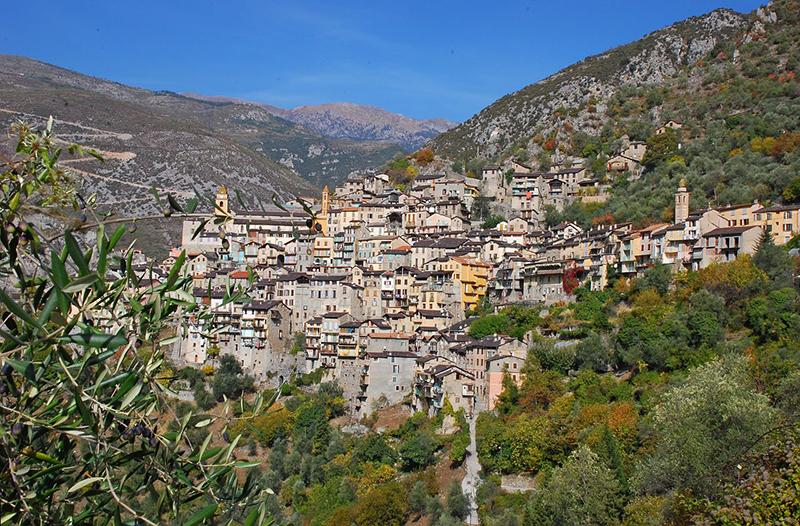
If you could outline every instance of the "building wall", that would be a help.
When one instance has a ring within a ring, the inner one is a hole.
[[[459,373],[452,373],[443,377],[441,384],[442,389],[446,398],[450,403],[455,411],[464,410],[465,414],[470,415],[474,413],[475,403],[474,381],[467,378]],[[472,387],[470,396],[465,396],[465,387]]]
[[[772,235],[776,244],[781,245],[788,243],[795,235],[800,234],[800,206],[795,207],[785,207],[785,209],[772,211],[760,211],[755,214],[755,221],[759,224],[765,227],[768,232]]]
[[[525,359],[509,356],[504,358],[491,360],[487,363],[486,379],[487,389],[487,410],[493,410],[496,406],[498,398],[503,390],[502,382],[507,370],[507,372],[518,386],[522,384],[523,377],[521,372]]]
[[[412,394],[412,388],[416,367],[416,357],[399,357],[395,356],[378,358],[372,357],[368,354],[366,358],[368,365],[368,384],[366,390],[366,398],[361,410],[362,414],[370,414],[375,406],[384,398],[389,405],[399,404],[407,396]]]

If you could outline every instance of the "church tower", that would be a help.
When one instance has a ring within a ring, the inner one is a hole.
[[[229,204],[228,193],[227,189],[224,185],[220,186],[216,194],[215,201],[215,206],[214,215],[221,216],[225,216],[229,214]]]
[[[322,229],[321,231],[324,235],[328,235],[328,221],[330,209],[330,192],[327,184],[323,189],[322,193],[321,202],[321,210],[316,218],[316,222],[321,225]]]
[[[689,207],[690,193],[687,188],[687,182],[685,178],[681,178],[678,189],[675,195],[675,203],[674,224],[685,222],[689,215]]]
[[[327,184],[323,189],[322,193],[321,208],[321,214],[327,218],[330,210],[330,193]]]

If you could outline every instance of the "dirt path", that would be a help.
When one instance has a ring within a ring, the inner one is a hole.
[[[477,488],[480,483],[480,474],[481,468],[477,454],[476,437],[476,418],[473,416],[469,421],[470,439],[470,443],[467,450],[467,454],[465,462],[466,473],[462,483],[462,490],[464,494],[468,499],[470,504],[470,512],[465,522],[470,525],[478,525],[479,521],[476,498],[477,496]]]
[[[133,187],[144,189],[149,191],[152,186],[148,185],[129,181],[108,176],[100,175],[75,168],[74,165],[70,165],[68,170],[84,177],[95,178]],[[184,191],[173,189],[168,189],[160,188],[158,193],[165,194],[170,193],[176,196],[191,197],[195,195],[193,191]]]

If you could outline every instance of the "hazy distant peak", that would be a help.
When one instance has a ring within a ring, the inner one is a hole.
[[[223,96],[209,96],[186,92],[184,96],[210,102],[241,104],[257,104],[273,114],[301,125],[325,137],[336,139],[348,139],[362,141],[382,141],[396,144],[408,150],[416,149],[441,133],[448,130],[458,124],[441,118],[423,119],[415,119],[374,106],[349,102],[336,102],[313,105],[301,105],[289,110],[263,103],[257,103],[236,98]]]
[[[441,119],[415,119],[373,106],[346,102],[339,102],[314,105],[305,105],[289,110],[281,116],[300,124],[327,137],[363,140],[379,140],[397,143],[409,149],[417,148],[435,136],[453,127],[456,123]]]

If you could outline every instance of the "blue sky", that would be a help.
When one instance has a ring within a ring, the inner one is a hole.
[[[3,7],[5,23],[0,34],[0,52],[24,55],[84,73],[154,90],[186,91],[243,98],[288,107],[306,104],[347,101],[374,105],[417,118],[442,117],[462,121],[500,97],[536,81],[584,57],[636,39],[670,23],[723,6],[746,12],[765,2],[752,0],[565,0],[557,1],[345,0],[310,1],[296,0],[153,0],[51,1],[10,2]]]

